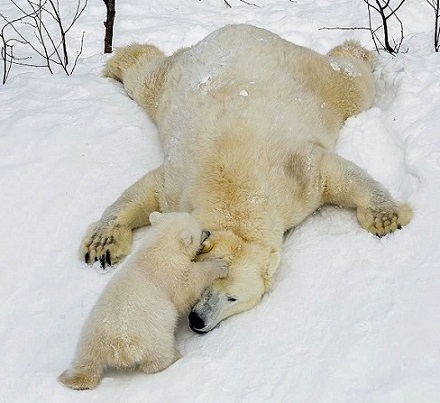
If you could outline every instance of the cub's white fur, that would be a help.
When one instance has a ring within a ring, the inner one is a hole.
[[[108,367],[127,368],[136,367],[147,374],[164,370],[181,356],[174,346],[174,331],[179,314],[187,312],[197,300],[205,288],[214,280],[228,275],[226,262],[220,259],[193,262],[209,233],[203,230],[197,221],[191,215],[184,213],[174,213],[162,214],[154,211],[150,216],[150,222],[154,227],[145,244],[136,251],[118,271],[110,281],[92,310],[83,328],[72,367],[61,374],[58,379],[68,387],[75,389],[90,389],[95,387],[101,378],[104,369]]]

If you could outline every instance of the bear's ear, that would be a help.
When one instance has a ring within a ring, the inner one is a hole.
[[[270,278],[274,275],[280,263],[281,257],[281,256],[280,252],[274,249],[273,249],[270,254],[268,259],[268,263],[266,269],[265,278],[269,279]]]
[[[181,235],[181,239],[183,243],[184,246],[187,247],[194,241],[192,233],[188,230],[184,230]]]
[[[155,211],[150,214],[149,219],[151,225],[155,225],[160,222],[163,218],[162,213],[158,212],[159,211]]]

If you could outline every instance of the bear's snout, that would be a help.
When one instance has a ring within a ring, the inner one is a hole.
[[[195,311],[191,311],[188,318],[189,322],[190,329],[197,333],[205,333],[202,329],[206,328],[205,327],[205,323]]]

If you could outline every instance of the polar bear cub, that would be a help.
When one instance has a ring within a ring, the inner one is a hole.
[[[110,281],[92,310],[83,328],[71,368],[63,372],[58,378],[61,383],[73,389],[92,389],[97,385],[106,367],[127,368],[137,368],[146,373],[153,373],[165,369],[182,356],[174,347],[174,333],[179,314],[185,313],[196,303],[204,289],[217,279],[227,277],[227,263],[222,259],[209,259],[198,263],[193,260],[207,246],[210,232],[202,229],[197,220],[187,213],[166,213],[152,212],[149,217],[153,228],[146,241],[120,269]]]

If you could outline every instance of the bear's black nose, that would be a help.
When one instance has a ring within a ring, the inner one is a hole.
[[[192,311],[192,313],[191,311],[188,318],[189,322],[189,325],[192,330],[198,333],[205,333],[201,330],[205,327],[205,323],[204,322],[199,316],[196,312]]]

